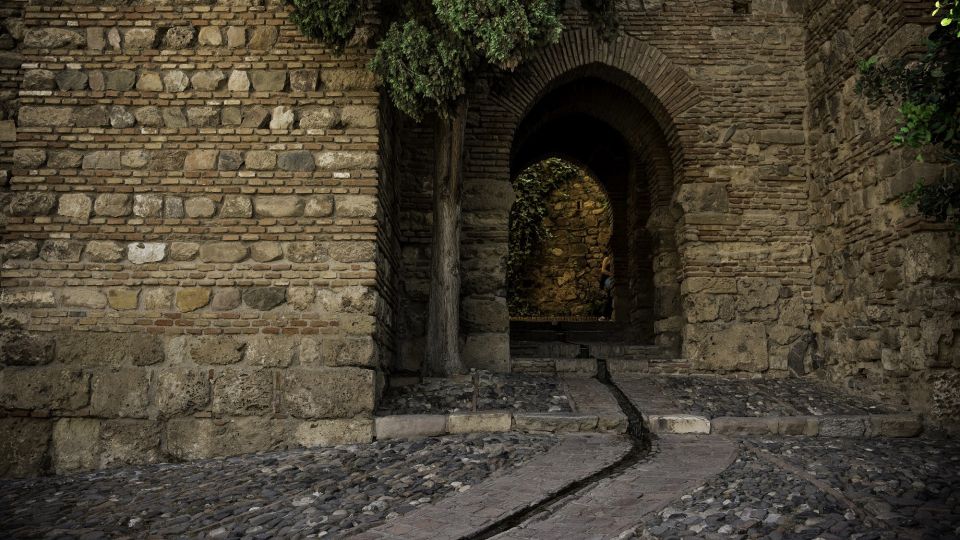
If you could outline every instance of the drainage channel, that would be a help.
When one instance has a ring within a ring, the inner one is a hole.
[[[541,513],[555,511],[574,498],[577,493],[605,479],[616,476],[639,462],[649,454],[651,446],[649,433],[644,429],[641,413],[630,401],[624,393],[611,381],[605,360],[597,359],[598,374],[596,378],[611,391],[628,420],[627,434],[632,444],[631,450],[619,460],[587,477],[571,484],[550,497],[535,504],[505,517],[498,521],[464,538],[466,540],[486,540],[516,527]]]

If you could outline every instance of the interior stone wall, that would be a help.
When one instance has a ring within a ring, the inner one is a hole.
[[[918,218],[915,209],[902,207],[899,197],[919,181],[936,179],[944,169],[928,153],[924,162],[917,161],[915,151],[892,145],[898,112],[887,108],[872,108],[855,91],[858,61],[872,56],[895,57],[920,49],[933,21],[929,14],[930,2],[879,0],[851,4],[834,0],[810,1],[807,16],[807,66],[810,103],[807,112],[809,135],[812,262],[815,274],[812,328],[816,338],[814,364],[798,365],[801,370],[817,369],[850,389],[909,404],[913,409],[927,413],[928,420],[954,430],[960,409],[960,239],[956,231]]]
[[[393,275],[387,262],[396,262],[396,243],[389,231],[394,193],[379,182],[389,170],[389,149],[381,147],[380,98],[366,65],[370,54],[359,41],[339,55],[304,38],[288,20],[287,6],[278,0],[101,2],[31,0],[5,26],[21,46],[15,58],[3,52],[4,93],[12,80],[20,81],[19,95],[3,120],[3,149],[10,176],[2,191],[0,386],[0,475],[19,475],[231,454],[292,446],[370,440],[382,365],[392,354]]]
[[[603,189],[595,179],[586,176],[571,179],[555,188],[544,201],[546,213],[543,224],[549,236],[541,245],[537,256],[533,257],[523,273],[528,279],[518,293],[518,299],[529,305],[541,316],[570,316],[589,317],[597,315],[597,302],[603,298],[599,285],[599,277],[605,251],[610,245],[612,219],[609,202]]]
[[[746,13],[725,0],[680,0],[669,2],[621,1],[623,37],[607,45],[591,29],[585,14],[572,10],[564,18],[568,28],[558,45],[551,47],[512,74],[484,79],[471,92],[465,177],[463,244],[463,356],[469,365],[504,370],[509,356],[508,316],[505,303],[504,268],[508,216],[513,197],[510,181],[512,144],[518,127],[540,98],[559,85],[582,76],[600,77],[635,97],[636,102],[604,103],[608,125],[642,108],[651,121],[616,127],[639,155],[636,178],[648,190],[651,209],[643,224],[650,233],[657,342],[691,360],[700,370],[786,373],[790,354],[807,354],[812,283],[804,116],[806,101],[803,2],[780,0],[754,1]],[[416,136],[415,150],[405,155],[401,245],[409,332],[401,336],[401,353],[412,360],[422,353],[429,260],[431,170],[427,167],[432,149],[428,133]],[[643,152],[659,145],[667,150],[643,157]]]

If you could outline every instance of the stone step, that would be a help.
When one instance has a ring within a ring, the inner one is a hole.
[[[567,358],[545,357],[512,357],[510,363],[510,372],[516,373],[552,375],[565,374],[592,377],[597,374],[597,364],[594,358]]]

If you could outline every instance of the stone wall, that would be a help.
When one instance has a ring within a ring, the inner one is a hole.
[[[0,422],[3,426],[0,474],[13,475],[103,467],[116,464],[205,457],[297,445],[370,440],[382,360],[389,361],[393,296],[388,265],[397,252],[381,204],[391,204],[393,193],[380,189],[381,161],[380,99],[366,66],[368,53],[359,44],[338,55],[301,37],[281,1],[179,2],[36,1],[26,3],[21,16],[5,25],[22,34],[16,126],[4,123],[4,149],[12,155],[11,178],[2,191],[2,340],[0,344]]]
[[[545,200],[546,216],[543,223],[549,235],[539,249],[538,255],[531,260],[524,272],[528,279],[517,292],[517,300],[531,307],[537,316],[565,316],[596,317],[598,313],[597,305],[604,297],[599,286],[599,277],[605,250],[610,246],[611,220],[609,202],[603,188],[592,178],[585,176],[572,179],[558,186]]]
[[[873,55],[893,57],[924,47],[922,41],[933,22],[928,13],[930,2],[878,0],[853,5],[833,0],[816,0],[807,7],[807,66],[810,101],[806,116],[809,127],[811,227],[814,234],[812,256],[815,277],[812,327],[816,337],[815,365],[800,365],[801,370],[822,367],[825,374],[855,391],[873,393],[909,404],[935,422],[955,430],[960,404],[960,235],[946,227],[919,220],[914,209],[904,209],[898,199],[919,180],[936,178],[943,170],[940,164],[916,161],[916,151],[895,147],[891,142],[898,113],[894,110],[869,107],[855,91],[858,61]]]
[[[653,255],[617,263],[635,275],[652,276],[655,293],[644,298],[658,343],[708,370],[786,373],[790,354],[805,355],[812,287],[804,115],[806,103],[803,3],[784,0],[753,1],[749,9],[734,9],[729,0],[682,0],[667,2],[621,1],[624,36],[607,45],[591,30],[584,13],[569,11],[562,41],[510,75],[483,80],[472,90],[465,179],[463,246],[463,354],[470,365],[504,368],[509,346],[504,280],[508,214],[513,199],[510,178],[523,163],[514,163],[518,130],[540,101],[578,81],[599,80],[616,91],[595,84],[593,99],[566,99],[551,109],[590,116],[615,130],[628,147],[627,177],[618,196],[610,195],[613,205],[645,200],[641,222],[639,205],[624,226],[647,226],[644,250],[629,246],[625,253]],[[419,355],[428,264],[430,170],[421,164],[431,157],[427,134],[416,150],[403,157],[406,171],[402,214],[405,287],[409,293],[407,320],[417,321],[403,338],[408,355]]]

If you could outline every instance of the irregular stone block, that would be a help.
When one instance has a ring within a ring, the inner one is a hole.
[[[120,151],[95,151],[84,156],[82,164],[82,168],[86,170],[93,170],[97,169],[110,170],[116,170],[122,167]]]
[[[870,437],[881,437],[904,438],[915,437],[921,434],[923,430],[923,424],[922,419],[919,414],[905,413],[903,414],[884,414],[870,415],[867,419],[867,426],[866,435]]]
[[[41,167],[46,160],[46,153],[43,149],[33,148],[16,148],[13,153],[14,168],[25,169],[36,169]],[[310,156],[310,162],[312,165],[312,156]]]
[[[765,326],[760,323],[706,323],[708,324],[687,325],[684,343],[684,357],[693,359],[695,364],[702,369],[721,371],[751,371],[756,372],[765,371],[769,365],[769,358],[767,352],[767,339]]]
[[[253,214],[253,209],[251,199],[245,196],[226,196],[222,205],[220,213],[221,217],[251,218]]]
[[[589,415],[546,413],[515,413],[514,418],[514,429],[526,432],[541,432],[562,433],[596,431],[599,420],[597,416]]]
[[[23,41],[23,46],[27,48],[51,49],[72,48],[82,48],[86,43],[86,37],[77,32],[61,28],[51,27],[41,27],[43,28],[30,29],[25,35]]]
[[[347,105],[342,108],[341,113],[341,121],[347,126],[355,128],[376,128],[378,124],[378,111],[375,106],[359,105]]]
[[[231,288],[218,290],[214,293],[213,298],[210,304],[211,308],[217,311],[227,311],[235,309],[241,305],[241,294],[239,289]]]
[[[128,29],[123,32],[123,45],[125,49],[141,50],[144,49],[155,49],[157,44],[157,34],[155,30],[151,28],[146,28],[137,27]]]
[[[94,212],[98,215],[112,217],[121,217],[129,215],[132,211],[132,197],[128,194],[121,194],[107,193],[98,195],[94,203]]]
[[[230,75],[227,86],[228,90],[235,92],[245,92],[249,91],[251,83],[246,71],[240,70],[233,70]]]
[[[253,170],[271,170],[276,167],[277,159],[276,152],[263,150],[265,151],[250,151],[245,154],[244,160],[247,168]]]
[[[365,69],[324,69],[321,73],[321,80],[326,89],[333,90],[366,89],[371,89],[375,86],[376,80],[372,73]]]
[[[282,287],[253,287],[245,290],[242,295],[244,303],[251,308],[263,311],[268,311],[282,304],[286,301],[286,288]]]
[[[187,123],[190,127],[207,128],[217,127],[219,120],[219,113],[217,108],[211,107],[191,107],[187,109]]]
[[[285,411],[297,418],[309,419],[324,418],[341,418],[372,413],[375,405],[376,384],[373,370],[345,367],[341,368],[297,369],[292,368],[284,371],[282,386],[279,391]]]
[[[160,447],[160,423],[153,421],[149,421],[124,419],[125,420],[107,420],[102,422],[100,428],[100,450],[97,455],[98,461],[97,468],[103,468],[134,464],[155,463],[161,460]]]
[[[189,312],[197,310],[207,305],[210,299],[210,290],[203,288],[188,288],[178,290],[175,297],[175,303],[178,310],[182,312]]]
[[[441,436],[446,433],[447,415],[438,415],[418,414],[416,415],[398,415],[378,417],[374,419],[375,423],[375,435],[377,440],[396,439],[408,439]]]
[[[474,413],[453,413],[448,416],[447,421],[447,433],[454,434],[492,432],[499,432],[510,431],[512,426],[512,418],[510,412],[476,412]]]
[[[87,259],[94,262],[120,262],[126,255],[126,248],[124,245],[114,241],[105,241],[93,240],[88,243],[85,252]]]
[[[54,348],[54,341],[51,333],[31,333],[18,328],[16,329],[8,329],[0,332],[0,364],[11,366],[33,366],[49,364],[53,360]]]
[[[103,89],[110,91],[126,91],[133,88],[136,80],[136,74],[133,70],[120,69],[103,72]]]
[[[56,87],[55,78],[56,76],[54,72],[46,69],[31,69],[24,73],[21,85],[21,89],[26,90],[52,90]]]
[[[129,261],[134,264],[145,264],[163,261],[166,251],[166,244],[162,243],[155,243],[135,242],[128,244],[127,255]]]
[[[64,306],[73,307],[81,307],[93,309],[100,309],[106,307],[107,303],[106,297],[103,293],[96,289],[90,288],[80,288],[72,287],[63,290],[61,301]]]
[[[81,167],[83,158],[83,154],[77,151],[69,150],[51,150],[48,154],[47,167],[55,169],[73,169]]]
[[[268,412],[272,409],[273,399],[273,374],[268,371],[257,371],[229,369],[216,375],[212,382],[212,394],[211,409],[214,414],[244,416],[257,416]]]
[[[257,242],[251,245],[251,257],[258,262],[270,262],[278,259],[283,256],[283,252],[279,243],[275,242]]]
[[[67,240],[46,240],[43,244],[40,250],[40,258],[46,261],[55,262],[79,262],[84,245],[80,242]]]
[[[318,263],[328,260],[328,252],[324,245],[318,242],[291,242],[284,245],[284,250],[286,254],[286,258],[292,262],[301,263]]]
[[[138,194],[134,196],[133,211],[134,215],[145,218],[154,217],[161,217],[163,208],[163,199],[161,195],[147,194]]]
[[[156,372],[156,395],[157,407],[161,415],[169,417],[195,412],[206,407],[210,399],[209,380],[206,372],[202,370],[176,369],[161,369]]]
[[[248,75],[255,91],[258,92],[278,92],[283,91],[286,85],[287,72],[284,70],[251,70]]]
[[[79,370],[48,366],[40,367],[8,367],[0,372],[0,404],[3,408],[32,410],[47,409],[69,411],[85,407],[89,402],[89,375]]]
[[[107,301],[111,308],[118,310],[133,310],[138,307],[140,290],[138,289],[116,288],[111,288],[107,290]]]
[[[290,217],[300,215],[303,210],[304,201],[300,197],[293,195],[283,195],[279,196],[259,196],[254,199],[254,206],[256,214],[261,217]],[[249,165],[249,153],[248,155],[248,167]]]
[[[778,431],[782,435],[795,436],[799,435],[810,436],[816,436],[819,431],[819,421],[814,417],[807,417],[802,416],[798,417],[780,417]]]
[[[75,123],[73,109],[68,107],[53,107],[21,106],[18,112],[18,125],[26,127],[72,127]]]
[[[191,83],[195,90],[206,91],[215,91],[219,88],[221,84],[226,78],[225,74],[220,70],[208,70],[204,71],[197,71],[191,78]]]
[[[237,48],[244,47],[246,43],[246,31],[245,27],[239,26],[232,26],[227,28],[226,34],[228,47],[233,48]]]
[[[184,49],[189,48],[193,41],[195,34],[195,28],[191,26],[176,26],[169,29],[164,33],[162,43],[163,49]]]
[[[262,451],[278,448],[289,442],[289,436],[284,429],[285,423],[279,420],[251,417],[233,419],[225,421],[202,418],[175,418],[167,422],[164,436],[165,452],[178,459],[188,460],[240,454]]]
[[[174,294],[172,290],[161,288],[155,288],[151,289],[145,289],[143,293],[143,301],[144,309],[151,310],[162,310],[169,309],[173,302]]]
[[[298,349],[296,340],[285,336],[256,335],[247,340],[246,359],[249,364],[264,367],[287,367],[292,364]]]
[[[243,110],[243,119],[241,123],[241,127],[260,129],[268,127],[271,117],[271,111],[263,107],[258,107],[250,107]],[[275,155],[274,157],[274,164],[275,162]],[[271,166],[267,168],[274,168]]]
[[[289,75],[290,79],[290,86],[292,91],[297,92],[313,92],[316,88],[319,74],[318,70],[308,69],[301,69],[297,70],[292,70]]]
[[[677,414],[668,414],[664,415],[649,415],[644,418],[651,432],[656,433],[697,434],[709,434],[711,429],[710,420],[705,417],[693,415]]]
[[[302,111],[299,123],[299,127],[306,130],[313,129],[326,129],[332,127],[338,123],[340,119],[338,110],[332,107],[324,107],[322,108],[313,108]]]
[[[54,422],[47,419],[15,418],[0,418],[0,431],[6,435],[0,439],[0,477],[9,478],[36,476],[47,472],[50,457],[48,453]]]
[[[133,114],[136,120],[141,126],[148,127],[159,127],[163,125],[164,121],[159,108],[154,106],[147,106],[136,109]]]
[[[0,306],[7,308],[33,308],[54,307],[56,303],[53,292],[46,290],[30,290],[5,288],[0,291]]]
[[[175,242],[170,245],[170,259],[176,261],[187,261],[192,260],[198,256],[200,250],[200,246],[198,243],[188,242]]]
[[[273,47],[277,40],[278,36],[278,29],[274,26],[261,25],[254,28],[251,33],[248,48],[255,50],[267,50]]]
[[[116,370],[100,371],[93,374],[91,382],[91,393],[90,410],[93,415],[110,418],[146,418],[148,414],[150,377],[148,372],[142,369],[126,368]]]
[[[346,366],[365,367],[375,367],[379,364],[378,351],[376,344],[370,335],[356,338],[349,338],[333,337],[324,339],[322,346],[322,358],[324,365],[332,367]]]
[[[165,92],[176,93],[185,91],[190,86],[190,80],[184,72],[180,70],[171,70],[165,72],[162,78]]]
[[[243,260],[247,257],[249,250],[245,245],[239,242],[213,242],[204,244],[200,248],[200,257],[204,262],[219,263],[228,263],[239,262]]]
[[[715,434],[739,436],[759,436],[774,435],[778,433],[779,427],[779,417],[719,417],[711,420],[711,433]]]
[[[207,197],[196,197],[186,200],[184,207],[186,215],[191,218],[208,218],[213,217],[216,213],[216,203]]]
[[[219,170],[230,171],[240,170],[244,162],[244,156],[242,152],[234,150],[228,150],[219,152],[217,167]]]
[[[111,106],[109,112],[109,116],[110,126],[114,128],[121,129],[132,127],[136,124],[136,119],[135,115],[122,106]],[[139,168],[145,166],[146,160],[139,164],[133,165],[134,161],[128,165],[128,156],[148,156],[148,152],[141,150],[130,152],[125,152],[122,158],[122,163],[124,166],[130,166],[134,168]]]
[[[336,241],[326,243],[326,247],[331,258],[342,263],[373,262],[376,251],[376,247],[374,242],[360,241]]]
[[[55,80],[58,88],[62,91],[82,91],[86,89],[88,81],[88,75],[82,71],[69,69],[60,71],[56,74]]]
[[[209,364],[218,365],[235,364],[243,359],[247,345],[239,341],[235,338],[227,336],[204,336],[192,338],[189,348],[191,358],[198,364]]]
[[[212,26],[208,26],[200,29],[198,36],[198,41],[199,45],[203,46],[220,47],[223,43],[223,39],[219,27]]]
[[[57,336],[56,358],[58,362],[83,366],[109,366],[114,367],[130,365],[143,366],[158,364],[164,361],[164,351],[163,344],[157,336],[134,333],[94,332],[64,332]]]
[[[212,170],[216,169],[217,160],[219,152],[216,150],[196,150],[187,154],[184,163],[184,170],[188,171],[207,170]]]
[[[318,195],[316,196],[312,196],[307,199],[304,209],[304,216],[309,217],[329,217],[333,215],[334,211],[334,197],[331,195]]]
[[[302,311],[308,309],[313,305],[315,298],[315,291],[312,286],[300,287],[292,286],[288,288],[287,297],[288,301],[294,308]],[[280,250],[279,245],[276,245],[278,251]]]
[[[315,162],[318,169],[323,170],[341,170],[374,169],[377,167],[379,159],[376,152],[368,151],[323,151],[315,154]]]
[[[340,195],[336,197],[336,213],[338,217],[357,218],[367,218],[371,219],[376,217],[378,202],[375,196],[371,195]]]
[[[100,420],[85,418],[64,418],[56,421],[53,431],[51,449],[53,469],[58,475],[81,470],[89,470],[97,467],[98,462],[100,431]]]
[[[269,126],[271,130],[286,130],[291,128],[294,122],[295,118],[294,112],[289,107],[279,106],[274,108],[271,114],[271,120]]]
[[[160,74],[157,72],[142,72],[136,86],[138,91],[157,92],[164,91],[163,83]]]
[[[819,418],[819,435],[825,437],[864,437],[866,430],[865,419],[861,417],[837,416],[828,416]]]
[[[17,259],[31,260],[36,258],[39,254],[39,247],[37,242],[28,240],[16,240],[16,241],[0,244],[0,262]]]
[[[17,193],[12,197],[7,210],[8,215],[13,216],[35,216],[48,215],[53,209],[57,201],[56,196],[52,193],[33,191]]]
[[[315,167],[312,153],[304,150],[302,151],[284,152],[279,155],[277,164],[280,170],[295,172],[308,172],[313,171]]]
[[[293,436],[297,444],[306,447],[319,447],[346,444],[363,444],[372,442],[374,433],[373,419],[361,417],[350,419],[315,420],[300,423],[295,429]]]
[[[178,107],[167,107],[161,110],[164,127],[176,129],[188,127],[188,121],[182,109]],[[166,170],[170,170],[168,167]]]

